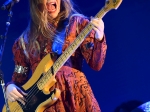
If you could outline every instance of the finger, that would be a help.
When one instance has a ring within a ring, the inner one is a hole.
[[[8,100],[11,102],[15,102],[16,101],[13,97],[9,96],[8,95]]]
[[[15,89],[12,91],[12,95],[15,97],[16,96],[20,98],[23,98],[23,95],[17,90],[19,89]]]
[[[24,105],[25,105],[25,101],[20,98],[15,99],[15,98],[10,96],[9,95],[8,100],[12,102],[18,101],[22,103]]]
[[[90,21],[93,23],[95,23],[100,25],[104,25],[104,23],[102,19],[98,18],[95,18]]]
[[[20,97],[16,95],[13,93],[11,93],[9,97],[9,99],[12,99],[10,101],[14,102],[12,101],[18,101],[22,103],[24,106],[25,104],[25,98],[24,97]]]
[[[92,28],[98,33],[99,31],[99,29],[95,27]]]
[[[8,94],[7,95],[8,98],[12,98],[16,100],[15,101],[18,99],[21,99],[25,101],[25,99],[21,93],[19,93],[15,88],[13,91]]]
[[[19,88],[16,89],[20,92],[18,93],[22,93],[20,94],[27,96],[27,93],[26,93]]]
[[[95,27],[92,28],[94,29],[96,33],[95,34],[95,38],[99,40],[99,34],[100,36],[99,30]]]
[[[98,29],[95,27],[92,28],[96,31],[95,38],[100,41],[102,40],[104,34],[102,33],[104,32],[100,32],[99,29]]]
[[[20,97],[15,94],[16,93],[11,92],[9,96],[15,98],[13,99],[18,99]]]
[[[97,18],[92,18],[92,20],[91,21],[95,23],[99,23],[101,21]]]
[[[93,21],[91,22],[93,26],[100,30],[104,28],[104,25],[97,22],[97,21]]]
[[[25,105],[25,101],[23,99],[19,98],[16,100],[20,102],[24,105]]]
[[[27,93],[23,92],[22,90],[21,92],[22,94],[26,96],[27,96]]]
[[[24,97],[20,97],[19,99],[25,102],[26,102],[26,99]]]
[[[19,98],[18,98],[20,102],[24,104],[26,100],[24,97],[25,96],[27,96],[27,93],[23,92],[20,88],[17,88],[18,92],[18,94],[20,94]],[[24,96],[23,97],[23,95],[24,95]]]
[[[93,18],[92,17],[91,22],[94,22],[98,24],[103,24],[103,20],[100,18]]]

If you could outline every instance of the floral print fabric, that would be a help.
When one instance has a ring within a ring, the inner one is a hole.
[[[51,106],[44,111],[45,112],[99,112],[101,111],[97,101],[96,100],[89,84],[86,78],[86,77],[82,71],[83,61],[85,60],[90,67],[94,70],[98,70],[97,71],[101,69],[104,63],[106,52],[107,47],[105,37],[105,35],[102,41],[99,41],[94,38],[94,34],[95,34],[94,30],[92,30],[85,39],[79,47],[71,56],[67,61],[56,74],[56,78],[57,82],[51,89],[55,88],[59,88],[61,91],[61,97]],[[29,67],[32,72],[33,73],[35,69],[44,56],[49,53],[53,53],[51,49],[52,49],[52,42],[47,38],[42,38],[42,36],[38,36],[37,40],[40,44],[41,51],[39,55],[35,57],[31,54],[29,54],[29,58],[27,58],[22,47],[20,43],[20,38],[18,38],[15,42],[13,46],[13,51],[15,64],[21,66],[25,67]],[[83,29],[87,24],[89,20],[83,17],[77,16],[73,16],[70,20],[66,30],[66,35],[65,42],[63,46],[63,53],[69,45],[75,40],[77,36]],[[19,86],[21,86],[26,83],[26,82],[29,78],[29,73],[23,74],[19,74],[15,72],[14,73],[12,77],[12,83],[14,83]],[[92,44],[93,46],[88,47],[88,44]]]

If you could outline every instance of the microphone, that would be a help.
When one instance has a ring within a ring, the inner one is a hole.
[[[1,9],[4,10],[10,9],[13,4],[14,6],[14,3],[18,3],[20,1],[18,0],[8,0],[2,5]]]

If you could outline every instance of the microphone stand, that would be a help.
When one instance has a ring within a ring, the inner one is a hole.
[[[10,25],[12,16],[13,14],[12,10],[12,6],[15,4],[13,2],[8,9],[7,7],[8,13],[9,11],[8,15],[8,19],[6,23],[6,30],[4,35],[0,35],[0,39],[2,39],[2,45],[0,47],[0,68],[2,64],[2,58],[5,46],[7,37],[8,30]],[[5,104],[6,108],[6,112],[10,112],[10,109],[8,103],[8,99],[6,98],[6,94],[5,83],[3,77],[4,75],[1,69],[0,70],[0,83],[2,87],[4,96]]]
[[[10,109],[8,103],[8,99],[6,97],[5,88],[5,84],[3,78],[3,74],[1,70],[0,71],[0,81],[2,88],[4,96],[6,108],[6,112],[10,112]]]

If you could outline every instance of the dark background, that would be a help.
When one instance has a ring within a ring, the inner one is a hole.
[[[120,6],[117,10],[112,10],[106,14],[103,19],[105,24],[105,32],[108,46],[106,58],[103,68],[98,72],[91,70],[85,63],[84,70],[95,95],[100,105],[102,112],[119,112],[120,107],[126,108],[127,112],[137,106],[150,100],[150,64],[149,66],[150,60],[150,36],[149,32],[150,28],[150,0],[124,0]],[[13,16],[11,24],[9,30],[6,45],[3,56],[1,68],[4,74],[4,79],[6,83],[11,80],[11,76],[14,69],[14,65],[12,51],[12,46],[15,40],[22,32],[26,28],[28,21],[29,15],[28,4],[28,0],[19,0],[21,1],[13,6]],[[105,2],[104,0],[74,0],[78,7],[82,13],[87,16],[93,16],[104,6]],[[7,19],[8,12],[0,10],[0,34],[4,34],[5,30],[5,23]],[[1,109],[4,103],[4,99],[2,89],[0,89],[0,107]],[[0,7],[4,2],[4,0],[0,0]]]

